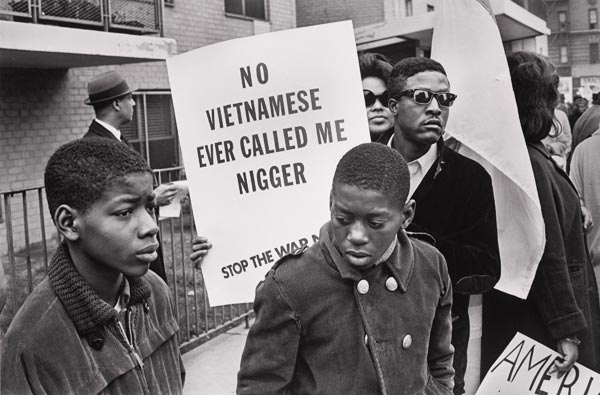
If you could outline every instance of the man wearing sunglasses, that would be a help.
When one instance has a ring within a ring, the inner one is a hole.
[[[416,201],[416,212],[412,223],[406,230],[427,233],[435,238],[437,247],[446,259],[453,287],[452,328],[452,342],[454,346],[455,394],[464,394],[464,375],[466,370],[469,333],[469,319],[468,315],[469,295],[478,294],[491,290],[500,277],[500,266],[497,237],[495,206],[490,176],[479,164],[449,149],[444,143],[443,136],[450,108],[458,96],[450,92],[450,85],[445,70],[441,64],[429,58],[408,58],[397,63],[392,70],[388,84],[389,107],[394,115],[394,135],[390,144],[402,154],[408,163],[411,183],[409,197]]]

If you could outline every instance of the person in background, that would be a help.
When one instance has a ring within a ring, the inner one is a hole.
[[[575,150],[572,157],[570,169],[570,177],[579,192],[582,206],[588,209],[592,220],[584,224],[584,228],[589,249],[591,261],[596,275],[596,282],[600,284],[600,231],[599,227],[594,227],[594,223],[600,224],[600,127],[591,136],[580,143]]]
[[[257,287],[254,307],[256,319],[248,334],[238,375],[237,394],[346,394],[350,395],[379,394],[451,394],[453,383],[451,332],[452,287],[443,256],[431,245],[404,232],[414,214],[414,201],[408,199],[409,177],[407,165],[401,155],[383,144],[367,143],[352,148],[341,158],[334,173],[330,198],[330,220],[320,230],[319,240],[310,247],[294,252],[275,263],[263,282]]]
[[[572,136],[567,114],[555,107],[554,114],[556,121],[552,126],[550,133],[542,141],[546,148],[560,168],[566,171],[567,159],[570,157]]]
[[[565,97],[563,93],[561,93],[560,96],[560,101],[556,108],[557,109],[563,111],[567,116],[567,121],[568,119],[568,115],[569,115],[571,111],[571,107],[570,103],[566,103],[565,101]]]
[[[586,109],[584,113],[579,117],[574,125],[572,132],[572,153],[578,145],[598,129],[598,125],[600,122],[600,92],[592,94],[592,106]]]
[[[387,58],[382,55],[373,53],[364,53],[359,56],[359,64],[363,87],[363,92],[368,118],[371,141],[387,144],[393,133],[393,116],[388,107],[388,101],[389,97],[387,89],[387,85],[392,66]]]
[[[61,146],[48,161],[44,175],[44,182],[49,210],[54,223],[63,240],[49,263],[47,276],[26,299],[11,323],[3,342],[1,357],[1,394],[181,394],[184,374],[178,339],[178,322],[167,284],[148,268],[156,258],[158,246],[158,228],[154,216],[155,199],[152,186],[152,171],[139,154],[113,139],[80,139]]]
[[[450,85],[443,66],[435,60],[424,58],[406,58],[397,63],[392,70],[388,86],[390,94],[389,106],[395,117],[395,128],[392,145],[407,160],[410,173],[410,198],[414,199],[418,208],[413,221],[407,230],[414,232],[424,232],[434,237],[436,244],[447,262],[453,289],[452,322],[452,344],[455,349],[454,361],[455,377],[454,394],[464,394],[464,376],[467,364],[467,350],[470,332],[468,310],[470,295],[483,293],[492,289],[500,277],[500,263],[498,245],[495,206],[491,178],[480,164],[451,150],[442,138],[452,105],[456,97],[450,90]]]
[[[579,95],[575,95],[573,98],[573,102],[571,110],[571,114],[569,114],[569,122],[573,133],[575,132],[574,127],[576,122],[587,109],[588,107],[588,100]]]
[[[96,117],[92,122],[83,138],[106,138],[121,141],[132,149],[132,146],[118,128],[132,121],[136,104],[132,95],[133,90],[129,86],[127,82],[118,72],[113,70],[101,74],[93,78],[88,84],[88,98],[83,102],[87,105],[93,106]],[[156,197],[158,218],[158,208],[172,203],[177,193],[177,187],[169,184],[158,185],[154,182],[154,192]],[[158,259],[152,263],[150,269],[158,274],[165,282],[167,281],[162,250],[161,247],[158,252]]]
[[[598,333],[600,326],[600,308],[595,278],[586,248],[578,194],[568,177],[556,164],[542,142],[551,130],[554,119],[554,109],[558,101],[558,77],[552,64],[540,55],[528,52],[517,52],[509,55],[507,59],[522,129],[533,171],[545,226],[546,243],[528,297],[524,300],[495,290],[483,295],[483,320],[481,369],[483,376],[508,344],[517,331],[557,351],[564,356],[564,360],[554,362],[559,375],[566,373],[576,361],[595,371],[599,371],[600,346]]]

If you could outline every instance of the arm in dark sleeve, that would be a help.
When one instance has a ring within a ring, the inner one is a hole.
[[[300,339],[301,330],[299,321],[286,300],[274,277],[275,272],[271,271],[264,282],[257,289],[254,305],[256,317],[248,335],[242,357],[240,370],[238,374],[237,393],[242,394],[266,395],[271,394],[287,394],[287,388],[294,376],[295,365]]]
[[[448,230],[443,232],[437,232],[420,224],[411,224],[409,230],[430,233],[436,240],[436,246],[442,253],[446,261],[455,292],[466,294],[477,294],[491,290],[500,278],[500,262],[498,246],[495,204],[491,179],[485,170],[479,165],[463,177],[468,181],[462,185],[456,185],[452,192],[458,194],[461,200],[457,207],[461,212],[452,214],[455,219]],[[444,205],[444,197],[440,195],[440,204]]]
[[[566,209],[561,200],[556,200],[549,178],[544,176],[543,171],[536,162],[532,161],[536,184],[545,226],[546,240],[544,251],[535,276],[530,296],[534,298],[539,311],[552,337],[557,340],[570,336],[585,328],[587,324],[582,310],[578,306],[569,273],[565,248],[565,241],[562,233],[559,212]],[[578,220],[579,216],[573,216]],[[574,205],[578,207],[578,202]],[[574,226],[582,226],[578,224]]]
[[[451,344],[452,322],[451,314],[452,300],[452,287],[445,263],[440,256],[440,265],[442,268],[442,286],[440,298],[432,326],[430,337],[428,356],[428,363],[430,372],[438,387],[443,387],[441,393],[446,393],[451,394],[454,386],[454,376],[453,361],[454,349]]]

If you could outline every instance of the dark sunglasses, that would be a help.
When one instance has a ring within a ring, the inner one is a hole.
[[[377,99],[384,107],[388,107],[389,95],[387,90],[385,91],[380,95],[376,95],[372,92],[369,90],[364,89],[363,92],[366,108],[369,108],[373,106]]]
[[[447,107],[452,106],[454,102],[458,95],[451,93],[447,92],[441,93],[437,93],[430,91],[426,89],[409,89],[400,92],[397,96],[397,98],[404,96],[412,96],[412,98],[417,104],[421,104],[425,105],[430,103],[435,96],[440,106]]]

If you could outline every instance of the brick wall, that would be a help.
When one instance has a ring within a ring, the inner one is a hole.
[[[385,8],[383,0],[362,1],[358,0],[330,0],[326,1],[318,0],[301,0],[296,3],[297,21],[297,26],[308,26],[323,23],[341,21],[351,19],[354,23],[354,27],[357,27],[385,21],[384,10]]]
[[[549,56],[551,61],[558,65],[560,64],[560,46],[564,45],[568,46],[569,65],[572,65],[573,77],[587,76],[591,74],[580,74],[580,72],[595,70],[595,66],[587,67],[590,63],[590,43],[600,41],[600,29],[590,30],[588,12],[590,8],[596,8],[600,13],[600,5],[591,5],[586,1],[560,1],[548,5],[548,18],[547,23],[553,34],[549,41],[550,45],[549,50]],[[561,34],[556,34],[559,32],[558,11],[566,11],[568,24],[567,29]]]
[[[599,9],[598,5],[594,6],[589,5],[587,1],[569,1],[569,9],[571,26],[571,30],[585,30],[589,29],[588,11],[590,8],[594,8]]]
[[[179,53],[229,39],[248,36],[254,34],[254,20],[247,18],[226,15],[224,9],[224,1],[220,0],[201,1],[191,0],[175,0],[175,7],[165,7],[164,17],[165,27],[165,36],[176,39]],[[296,26],[296,19],[295,0],[272,0],[267,2],[267,12],[272,31],[292,28]]]
[[[141,89],[168,88],[165,62],[156,63],[108,67],[78,68],[63,70],[5,69],[0,74],[0,167],[3,175],[0,179],[0,192],[14,191],[43,186],[43,172],[48,158],[60,145],[80,137],[85,133],[90,122],[94,116],[93,109],[83,104],[83,100],[87,97],[87,83],[93,76],[112,68],[117,69],[127,78],[131,85]],[[21,195],[12,199],[11,212],[14,238],[16,250],[22,248],[25,242],[25,223]],[[41,229],[39,215],[39,204],[37,195],[34,191],[27,194],[28,223],[31,242],[41,241]],[[0,202],[4,222],[0,224],[0,255],[6,252],[6,226],[7,206]],[[53,227],[45,207],[43,211],[46,217],[46,233],[53,234]]]
[[[94,116],[93,109],[82,102],[87,96],[87,82],[94,76],[110,69],[117,69],[128,81],[131,86],[140,89],[169,89],[168,77],[165,62],[147,63],[83,68],[73,68],[65,70],[15,69],[2,69],[0,73],[0,174],[0,193],[42,186],[44,168],[48,158],[59,146],[83,135]],[[228,39],[252,35],[254,31],[254,20],[225,16],[223,0],[175,0],[175,7],[165,7],[164,14],[165,36],[176,39],[179,53]],[[33,194],[27,196],[28,221],[25,221],[21,202],[12,205],[13,234],[16,250],[25,246],[24,222],[29,224],[30,243],[41,241],[41,229],[37,195]],[[295,0],[270,0],[268,6],[270,30],[281,30],[295,27]],[[0,257],[7,253],[6,222],[0,221]],[[50,219],[46,218],[46,230],[48,235],[55,233]],[[1,216],[6,217],[4,202],[0,202]]]

